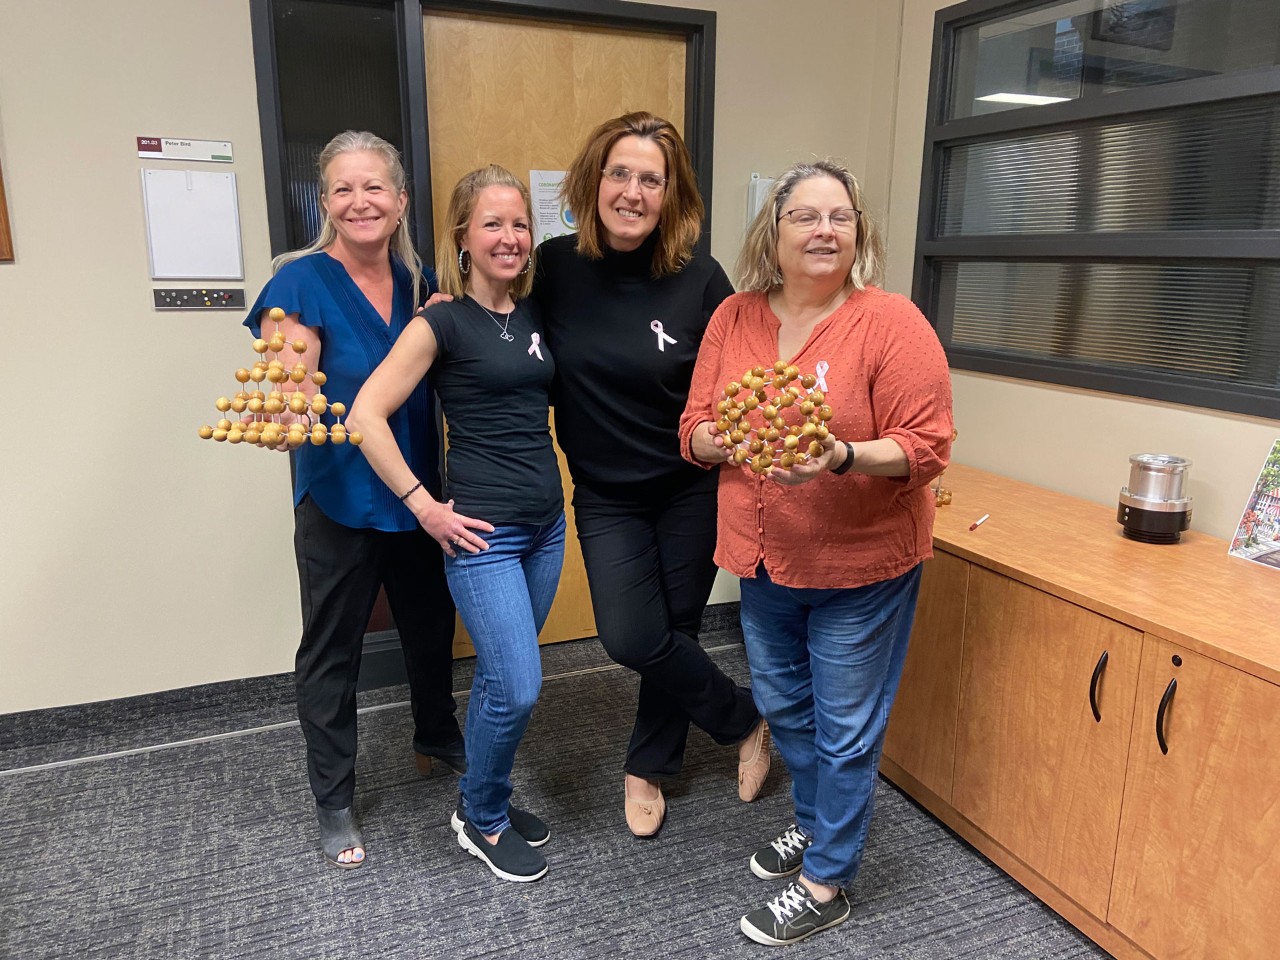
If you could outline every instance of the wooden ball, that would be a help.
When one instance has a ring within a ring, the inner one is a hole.
[[[739,448],[733,451],[732,459],[734,463],[741,464],[751,455],[746,450]]]
[[[357,431],[349,432],[349,440],[353,445],[358,446],[362,443],[363,437],[361,433]]]
[[[825,401],[825,394],[821,391],[815,390],[809,394],[809,399],[816,404],[821,406]]]
[[[804,400],[800,406],[800,410],[803,415],[808,416],[812,414],[816,408],[816,406],[811,400]]]
[[[214,433],[214,427],[207,425],[203,425],[199,428],[198,433],[201,439],[211,439]]]
[[[219,442],[226,441],[228,434],[228,430],[221,428],[213,430],[212,439]]]
[[[278,334],[272,336],[268,342],[268,347],[271,352],[279,353],[285,347],[285,340],[283,336],[277,333]]]
[[[725,417],[731,424],[739,422],[744,414],[741,409],[735,407],[726,412]]]
[[[310,406],[307,398],[303,393],[295,392],[290,395],[288,402],[288,409],[295,414],[303,414]]]
[[[228,411],[231,407],[231,401],[226,397],[220,397],[215,402],[215,406],[219,411],[224,412]]]
[[[246,410],[248,401],[247,398],[236,397],[232,402],[231,407],[232,410],[237,413],[242,413]]]
[[[251,413],[258,414],[262,413],[264,408],[264,401],[255,396],[256,397],[251,397],[247,404],[248,409]]]
[[[771,426],[763,432],[763,438],[766,442],[771,443],[779,439],[780,433],[777,428]]]
[[[764,449],[764,444],[762,440],[757,437],[750,440],[748,446],[750,453],[754,454],[758,454]]]
[[[717,430],[722,433],[728,433],[732,428],[732,423],[725,417],[721,417],[715,424]]]
[[[817,457],[821,455],[823,451],[823,446],[817,440],[810,442],[807,453],[812,457]]]
[[[340,417],[346,414],[346,405],[340,402],[335,402],[330,405],[330,411],[335,417]]]
[[[326,442],[327,436],[327,428],[322,424],[317,424],[311,429],[310,438],[312,444],[317,446],[322,445]]]
[[[762,413],[766,420],[771,421],[778,416],[778,410],[773,404],[766,404],[762,409]]]
[[[816,434],[819,426],[812,422],[806,422],[801,429],[801,434],[805,437],[813,438]]]
[[[756,366],[751,369],[751,375],[755,378],[763,378],[765,375],[765,369],[761,366]]]
[[[283,412],[285,405],[283,401],[276,399],[268,399],[263,406],[266,413],[274,416]]]
[[[823,404],[820,408],[819,406],[817,413],[821,420],[826,421],[830,420],[833,416],[833,410],[829,405]]]
[[[742,384],[737,381],[730,381],[725,388],[725,393],[727,397],[735,397],[742,391]]]
[[[744,399],[743,406],[748,412],[755,409],[760,405],[760,401],[755,395],[750,395]]]
[[[256,353],[261,354],[265,353],[268,349],[268,345],[267,341],[261,338],[258,338],[253,341],[253,349]]]
[[[745,438],[744,432],[740,429],[735,429],[730,432],[729,437],[730,441],[735,444],[739,444],[743,442]]]
[[[218,419],[217,428],[223,430],[230,430],[233,422],[226,418]]]
[[[249,370],[245,368],[240,368],[235,371],[235,379],[242,384],[248,382],[250,378]]]
[[[808,374],[801,377],[800,380],[802,387],[807,390],[813,388],[817,382],[817,376],[810,374]]]
[[[312,400],[310,404],[311,412],[318,416],[325,414],[327,407],[327,401],[323,395],[317,394]]]
[[[295,383],[301,383],[305,380],[307,373],[306,367],[301,364],[297,364],[289,374],[289,379]]]
[[[795,451],[799,445],[799,437],[795,435],[789,435],[784,438],[784,446],[787,451]]]
[[[829,431],[825,424],[820,423],[816,425],[814,436],[815,435],[818,440],[826,439],[829,435]]]
[[[773,365],[773,370],[775,374],[783,374],[787,367],[787,365],[784,360],[778,359]]]
[[[788,393],[784,393],[777,398],[777,406],[784,408],[794,405],[796,398],[792,395]]]
[[[347,433],[345,428],[340,424],[336,424],[329,432],[330,439],[334,444],[339,445],[344,444],[347,439]]]
[[[780,466],[784,469],[789,469],[796,464],[796,454],[789,451],[788,452],[784,452],[780,459]]]
[[[268,315],[269,319],[275,323],[279,323],[285,319],[286,315],[283,309],[279,307],[274,307],[269,310]]]
[[[306,341],[301,339],[296,339],[291,342],[290,346],[296,354],[301,355],[305,353],[308,345]]]
[[[266,395],[260,390],[255,390],[250,396],[251,399],[266,400]]]
[[[256,383],[261,383],[266,377],[266,370],[256,368],[250,372],[250,378]]]
[[[795,380],[800,374],[798,367],[791,365],[787,365],[782,373],[787,379],[788,382]]]
[[[291,430],[287,435],[286,440],[288,446],[296,448],[306,441],[307,435],[305,431],[300,431],[296,433]]]
[[[324,373],[317,371],[311,375],[312,382],[318,387],[323,386],[327,381],[327,377]]]
[[[251,444],[257,445],[261,442],[262,434],[260,430],[256,428],[256,425],[252,425],[245,433],[245,440]]]
[[[780,431],[784,430],[786,427],[785,419],[780,415],[772,419],[770,423],[772,427]]]

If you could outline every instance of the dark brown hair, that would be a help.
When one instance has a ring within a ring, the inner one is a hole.
[[[578,224],[577,253],[591,259],[598,259],[603,255],[604,233],[598,214],[599,185],[609,152],[617,141],[628,135],[655,142],[665,157],[666,179],[659,215],[660,241],[654,252],[652,273],[655,278],[679,272],[691,258],[700,235],[704,208],[688,151],[679,133],[670,122],[645,111],[637,111],[608,120],[594,130],[570,166],[562,188],[562,196]]]

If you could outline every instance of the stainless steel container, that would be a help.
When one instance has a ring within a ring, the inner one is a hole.
[[[1170,544],[1178,542],[1182,531],[1189,528],[1191,515],[1191,497],[1184,495],[1191,460],[1180,457],[1161,454],[1135,454],[1130,457],[1129,484],[1121,489],[1117,518],[1126,537],[1144,542]]]

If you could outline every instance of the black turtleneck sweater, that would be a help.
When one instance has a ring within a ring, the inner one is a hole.
[[[677,424],[685,405],[698,350],[709,319],[721,302],[735,291],[715,259],[700,252],[678,273],[655,280],[652,276],[653,253],[659,236],[656,230],[636,251],[621,253],[606,249],[601,260],[589,260],[575,252],[576,236],[568,235],[547,240],[539,247],[533,297],[540,305],[547,338],[556,358],[556,378],[553,390],[556,434],[574,481],[601,484],[635,483],[704,474],[681,458]],[[660,322],[662,337],[653,327]]]

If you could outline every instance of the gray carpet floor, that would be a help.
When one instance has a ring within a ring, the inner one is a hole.
[[[606,665],[592,640],[545,650],[543,694],[516,765],[516,800],[545,817],[554,833],[545,850],[552,871],[537,884],[505,884],[459,848],[447,822],[456,800],[456,779],[416,777],[409,748],[411,725],[402,687],[363,695],[357,800],[370,860],[360,870],[340,871],[322,863],[306,781],[301,734],[272,694],[265,703],[218,707],[193,696],[199,721],[170,705],[70,735],[93,711],[0,717],[0,786],[6,868],[0,872],[0,957],[11,958],[538,958],[729,958],[777,955],[740,935],[737,918],[781,889],[749,874],[748,855],[790,823],[789,782],[778,758],[762,797],[749,806],[736,799],[734,753],[693,731],[684,772],[667,786],[668,820],[658,838],[633,839],[623,823],[620,763],[637,687],[633,674]],[[850,921],[783,952],[789,960],[825,957],[1014,959],[1106,957],[1095,946],[883,780]],[[748,673],[740,644],[706,641],[726,671],[745,683]],[[120,755],[67,764],[88,745]],[[470,664],[458,662],[457,690],[469,684]],[[146,742],[191,741],[161,750],[144,749]]]

